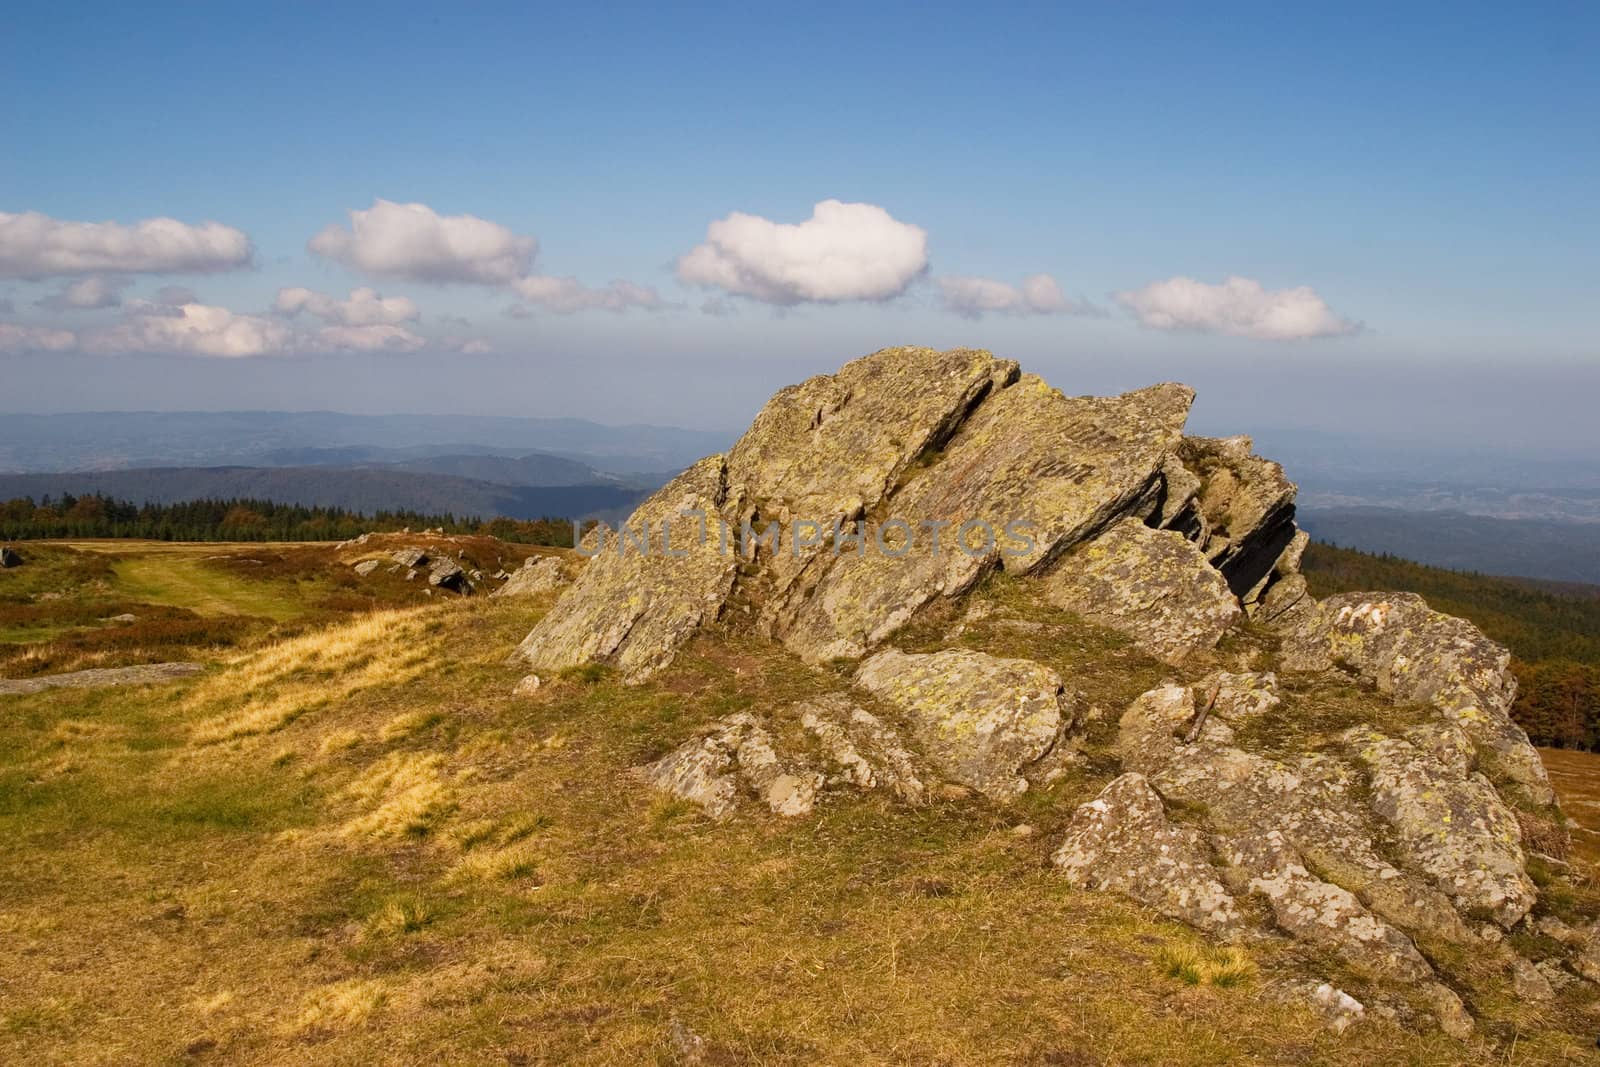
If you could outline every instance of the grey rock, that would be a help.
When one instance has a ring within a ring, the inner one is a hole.
[[[1168,663],[1180,664],[1197,650],[1213,648],[1224,633],[1242,617],[1240,607],[1221,573],[1211,566],[1196,547],[1176,532],[1151,529],[1134,517],[1120,521],[1103,534],[1067,553],[1042,581],[1049,601],[1094,622],[1129,635],[1142,650]]]
[[[398,549],[391,554],[391,558],[402,567],[411,568],[418,568],[429,561],[429,555],[422,550],[414,547]]]
[[[360,576],[365,577],[371,574],[380,566],[382,561],[377,559],[370,559],[356,563],[353,568],[354,572]]]
[[[101,668],[21,679],[0,679],[0,695],[24,695],[56,688],[100,688],[161,683],[195,675],[204,671],[202,664],[186,662],[149,664],[119,668]]]
[[[535,596],[554,591],[567,583],[568,579],[560,559],[554,556],[535,556],[529,558],[507,581],[489,595],[499,597]]]
[[[24,562],[22,556],[9,546],[0,546],[0,568],[7,569],[21,566]]]
[[[794,817],[812,811],[823,776],[795,762],[786,763],[778,755],[769,732],[750,713],[738,713],[717,722],[712,730],[641,769],[642,777],[652,786],[694,803],[715,819],[725,819],[734,813],[741,785],[763,800],[775,814]]]
[[[926,792],[915,758],[892,728],[842,694],[831,694],[797,705],[803,727],[814,735],[833,764],[838,767],[844,780],[860,789],[886,789],[909,803],[917,804],[925,800]]]
[[[1093,800],[1077,808],[1063,840],[1052,856],[1052,863],[1080,888],[1112,891],[1126,895],[1170,917],[1215,934],[1233,934],[1242,929],[1244,920],[1233,898],[1218,879],[1209,859],[1204,838],[1198,831],[1171,823],[1161,800],[1143,776],[1130,772],[1113,781]]]
[[[1028,660],[999,658],[975,651],[956,650],[914,655],[887,648],[864,662],[854,676],[855,683],[903,713],[931,765],[949,780],[1003,800],[1029,788],[1025,774],[1054,751],[1073,722],[1074,703],[1056,672]]]

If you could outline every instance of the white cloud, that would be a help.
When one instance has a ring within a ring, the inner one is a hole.
[[[632,307],[654,310],[663,306],[656,289],[623,280],[614,280],[605,288],[588,288],[572,277],[529,276],[512,283],[511,288],[523,299],[557,313],[565,314],[592,309],[602,309],[620,313]]]
[[[10,353],[27,352],[61,352],[73,349],[77,344],[77,336],[71,331],[44,328],[0,322],[0,352]]]
[[[121,293],[132,281],[125,278],[111,278],[101,275],[95,275],[68,283],[62,290],[36,301],[37,306],[50,310],[93,310],[120,306],[122,302]]]
[[[193,226],[168,217],[147,219],[129,226],[113,222],[87,222],[59,220],[34,211],[11,215],[0,211],[0,277],[34,278],[95,273],[194,273],[230,270],[248,266],[253,253],[248,235],[237,229],[212,221]]]
[[[963,316],[976,319],[987,313],[1003,313],[1021,315],[1037,314],[1082,313],[1089,309],[1067,298],[1052,275],[1042,273],[1029,276],[1018,287],[990,278],[947,275],[937,279],[942,304],[946,309]]]
[[[401,326],[389,324],[368,324],[364,325],[333,325],[318,330],[304,347],[361,351],[390,351],[413,352],[422,348],[427,343],[423,337]]]
[[[896,220],[880,206],[827,200],[815,205],[811,218],[799,224],[777,223],[762,217],[736,212],[709,224],[705,241],[678,260],[677,273],[683,281],[778,305],[791,305],[804,302],[881,301],[900,295],[928,266],[927,234],[922,228]]]
[[[334,297],[301,287],[279,289],[273,309],[291,317],[304,311],[331,324],[357,327],[373,325],[394,325],[419,319],[419,309],[413,301],[404,297],[383,297],[374,289],[365,287],[352,290],[346,300],[341,301]]]
[[[130,315],[116,327],[90,335],[85,340],[85,346],[95,352],[116,353],[129,351],[191,355],[222,358],[243,358],[287,353],[292,350],[294,338],[291,328],[280,320],[269,317],[235,313],[225,308],[193,303],[177,306],[141,302],[130,305]]]
[[[1115,293],[1113,298],[1133,312],[1142,325],[1153,329],[1214,333],[1260,340],[1296,340],[1347,334],[1360,330],[1360,325],[1340,317],[1308,286],[1267,291],[1257,280],[1230,276],[1220,285],[1210,285],[1184,277],[1176,277],[1132,291]]]
[[[428,282],[456,282],[505,285],[528,274],[538,247],[533,236],[519,236],[500,224],[470,215],[442,216],[423,203],[400,204],[378,198],[370,209],[349,211],[350,227],[330,225],[310,240],[308,250],[365,273]]]
[[[446,349],[465,355],[475,355],[489,353],[492,349],[488,342],[482,339],[473,338],[445,337],[441,342]]]

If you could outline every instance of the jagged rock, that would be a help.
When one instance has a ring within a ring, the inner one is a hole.
[[[854,676],[855,683],[904,713],[931,764],[948,779],[996,798],[1009,798],[1029,788],[1025,773],[1054,753],[1073,721],[1074,703],[1056,672],[1028,660],[999,658],[975,651],[952,650],[929,654],[908,654],[889,648],[864,661]]]
[[[925,787],[917,770],[915,758],[904,746],[893,729],[843,695],[833,694],[798,705],[802,725],[816,737],[831,760],[842,769],[842,778],[860,789],[885,788],[909,803],[921,803],[925,796]]]
[[[1441,1030],[1449,1036],[1461,1041],[1471,1037],[1475,1030],[1475,1023],[1458,995],[1441,983],[1431,983],[1423,988],[1422,992],[1427,999]]]
[[[1201,546],[1207,558],[1220,569],[1237,597],[1246,598],[1270,573],[1295,536],[1294,505],[1297,487],[1287,479],[1280,465],[1252,454],[1253,443],[1248,436],[1224,438],[1185,437],[1180,454],[1183,461],[1203,483],[1193,506],[1202,522],[1203,540]]]
[[[1196,650],[1211,648],[1241,616],[1240,608],[1221,573],[1211,566],[1196,547],[1176,532],[1151,529],[1136,518],[1125,519],[1065,556],[1043,582],[1049,601],[1096,623],[1129,635],[1142,650],[1168,663],[1179,664]]]
[[[766,730],[750,713],[737,713],[718,722],[711,733],[689,742],[641,770],[644,779],[657,788],[694,803],[715,819],[724,819],[734,812],[741,783],[765,802],[774,813],[788,817],[811,812],[823,776],[804,767],[781,761]]]
[[[391,554],[391,558],[402,567],[416,569],[429,562],[429,555],[422,550],[414,547],[407,547],[395,551]]]
[[[625,526],[652,539],[648,551],[616,530],[554,607],[523,640],[519,653],[535,670],[558,671],[591,661],[615,664],[627,681],[641,681],[670,663],[680,645],[719,614],[733,586],[738,560],[717,550],[716,543],[698,545],[702,521],[683,513],[718,514],[726,494],[724,458],[719,455],[701,461],[674,479],[638,508]],[[668,545],[659,543],[664,526]]]
[[[369,559],[354,564],[353,569],[356,574],[363,577],[369,576],[380,566],[382,561],[377,559]]]
[[[892,516],[907,525],[903,536],[882,552],[828,554],[827,567],[804,603],[772,613],[772,630],[794,651],[812,662],[859,656],[889,637],[929,600],[963,594],[992,567],[1027,574],[1067,548],[1102,531],[1122,515],[1154,501],[1160,491],[1159,469],[1176,448],[1193,394],[1186,386],[1162,385],[1113,398],[1065,397],[1035,376],[1027,375],[986,399],[964,423],[935,463],[916,473],[891,500]],[[1006,535],[1008,525],[1026,538]],[[966,526],[966,550],[958,543]]]
[[[489,595],[497,597],[533,596],[552,591],[566,583],[567,579],[560,559],[555,556],[535,556],[529,558],[505,583]]]
[[[428,582],[430,586],[447,589],[465,594],[471,592],[471,586],[462,567],[454,561],[447,558],[438,560],[430,567]]]
[[[1512,990],[1516,997],[1522,1000],[1538,1003],[1554,999],[1555,991],[1546,975],[1531,962],[1519,956],[1513,956],[1511,963]]]
[[[1580,949],[1574,957],[1572,962],[1575,970],[1581,975],[1592,982],[1600,983],[1600,923],[1595,923],[1590,928]]]
[[[0,568],[8,569],[17,567],[22,565],[24,561],[21,555],[8,546],[0,546]]]
[[[1351,670],[1399,702],[1431,704],[1456,725],[1478,746],[1497,772],[1519,784],[1533,803],[1550,804],[1555,798],[1542,763],[1523,730],[1509,717],[1517,683],[1509,668],[1510,652],[1487,638],[1469,622],[1431,610],[1421,596],[1404,593],[1354,593],[1335,596],[1322,601],[1313,617],[1304,621],[1290,639],[1295,667],[1315,668],[1331,664]]]
[[[1490,912],[1504,929],[1515,925],[1531,908],[1537,893],[1526,873],[1517,820],[1483,775],[1467,772],[1463,760],[1450,764],[1402,739],[1388,738],[1372,730],[1356,728],[1345,735],[1351,750],[1370,770],[1371,807],[1395,829],[1398,846],[1417,868],[1427,873],[1462,910],[1481,909]]]
[[[1233,898],[1219,881],[1207,855],[1204,838],[1198,831],[1170,823],[1160,798],[1141,774],[1127,773],[1111,782],[1094,800],[1078,807],[1063,841],[1051,859],[1075,887],[1120,892],[1164,914],[1215,934],[1232,934],[1241,928],[1244,920]]]
[[[1179,456],[1175,454],[1164,459],[1161,469],[1161,494],[1155,517],[1155,525],[1162,529],[1173,529],[1190,541],[1202,541],[1204,536],[1198,509],[1192,506],[1198,497],[1203,486],[1201,478],[1186,467]]]

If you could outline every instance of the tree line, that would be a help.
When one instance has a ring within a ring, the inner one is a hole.
[[[1537,583],[1426,566],[1386,554],[1371,554],[1315,542],[1308,548],[1302,567],[1314,595],[1373,590],[1405,590],[1421,594],[1434,609],[1468,619],[1513,653],[1512,669],[1520,686],[1512,714],[1537,745],[1600,751],[1600,588],[1574,587],[1564,590]]]
[[[174,541],[313,541],[348,540],[366,532],[437,529],[449,534],[486,535],[513,542],[569,547],[573,544],[572,522],[558,518],[523,520],[500,517],[488,520],[444,514],[426,514],[409,511],[379,511],[370,515],[335,507],[311,507],[256,499],[198,500],[167,504],[135,504],[102,495],[76,496],[67,493],[57,498],[16,498],[0,504],[0,542],[48,538],[131,538]]]

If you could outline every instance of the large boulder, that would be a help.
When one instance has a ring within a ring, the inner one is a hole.
[[[998,658],[976,651],[954,650],[919,655],[888,648],[865,661],[856,672],[854,682],[905,715],[932,766],[952,781],[1002,800],[1027,790],[1029,774],[1056,752],[1074,719],[1075,703],[1055,671],[1027,660]]]
[[[1188,514],[1174,521],[1178,525],[1190,524],[1209,560],[1222,571],[1236,595],[1252,601],[1298,533],[1294,523],[1296,487],[1285,475],[1281,465],[1253,454],[1253,440],[1243,435],[1227,438],[1187,437],[1180,452],[1183,463],[1199,478],[1201,485],[1192,502]]]
[[[720,613],[733,586],[738,560],[733,554],[720,552],[714,540],[703,542],[706,515],[718,515],[726,497],[725,462],[720,454],[698,462],[648,499],[620,530],[610,532],[578,579],[521,643],[519,654],[535,670],[558,671],[587,663],[613,664],[628,681],[641,681],[670,663],[680,646]]]
[[[23,561],[22,557],[9,546],[0,546],[0,568],[7,569],[17,567],[22,565]]]
[[[1091,621],[1125,633],[1144,651],[1166,662],[1179,665],[1196,650],[1214,647],[1223,634],[1242,617],[1241,609],[1221,573],[1210,565],[1197,547],[1175,531],[1152,529],[1136,518],[1126,518],[1100,536],[1067,554],[1043,581],[1049,600]]]

